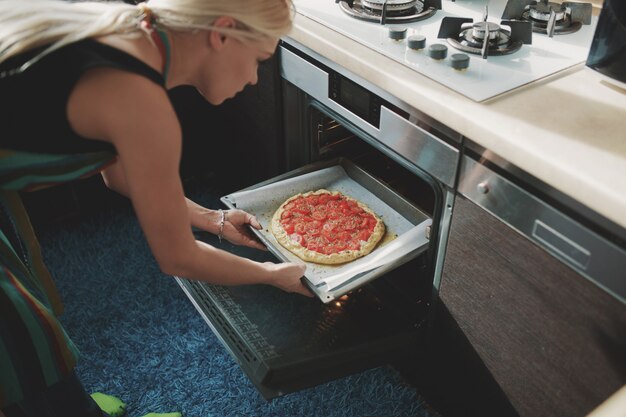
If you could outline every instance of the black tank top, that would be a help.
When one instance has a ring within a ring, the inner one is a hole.
[[[70,126],[67,116],[67,107],[69,96],[79,78],[89,69],[100,67],[111,67],[142,75],[164,87],[164,81],[160,73],[142,61],[125,52],[90,39],[86,39],[63,47],[49,54],[31,66],[22,73],[0,77],[0,149],[6,149],[39,153],[66,154],[105,151],[114,151],[113,144],[97,140],[90,140],[76,134]],[[0,73],[14,69],[38,54],[44,47],[18,55],[0,64]]]

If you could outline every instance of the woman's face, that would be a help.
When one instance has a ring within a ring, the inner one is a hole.
[[[217,105],[228,99],[233,97],[247,86],[256,84],[258,79],[257,75],[259,63],[268,59],[274,54],[278,40],[267,38],[252,42],[244,42],[232,37],[222,37],[223,45],[206,63],[202,72],[201,79],[197,84],[198,89],[208,102]]]

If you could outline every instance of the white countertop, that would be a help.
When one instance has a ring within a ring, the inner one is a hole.
[[[626,228],[626,92],[608,84],[597,74],[581,65],[483,103],[477,103],[302,15],[297,15],[291,38],[363,78],[382,88],[406,103],[430,116],[619,225]]]

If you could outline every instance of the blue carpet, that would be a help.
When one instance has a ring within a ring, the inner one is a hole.
[[[181,411],[185,417],[257,416],[371,416],[390,417],[413,416],[437,416],[411,386],[405,383],[394,369],[384,366],[266,402],[257,391],[196,311],[174,280],[159,271],[130,207],[125,205],[115,208],[106,208],[87,217],[72,220],[39,231],[44,256],[61,292],[66,308],[62,321],[83,355],[77,371],[88,392],[99,391],[117,396],[128,404],[128,417],[137,417],[149,412]],[[216,203],[211,197],[196,196],[196,200],[205,204]]]

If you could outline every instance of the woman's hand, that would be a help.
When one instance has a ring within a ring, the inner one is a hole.
[[[247,226],[251,226],[258,230],[262,227],[256,218],[252,215],[242,210],[236,209],[231,210],[223,211],[224,219],[223,229],[221,231],[221,237],[236,245],[241,245],[263,250],[266,250],[266,247],[256,239]],[[217,223],[219,235],[220,231],[221,216],[218,211],[218,216]]]
[[[261,226],[255,217],[239,209],[229,210],[223,211],[224,219],[223,229],[221,226],[222,214],[219,210],[210,210],[196,203],[189,199],[186,199],[189,214],[192,226],[196,227],[214,234],[219,235],[223,238],[234,244],[241,245],[263,250],[267,248],[255,238],[248,228],[248,224],[258,230]]]
[[[312,297],[315,295],[301,282],[300,278],[305,274],[306,266],[301,264],[286,262],[288,263],[278,263],[266,262],[263,264],[271,275],[271,279],[268,283],[286,292],[297,293],[308,297]]]

